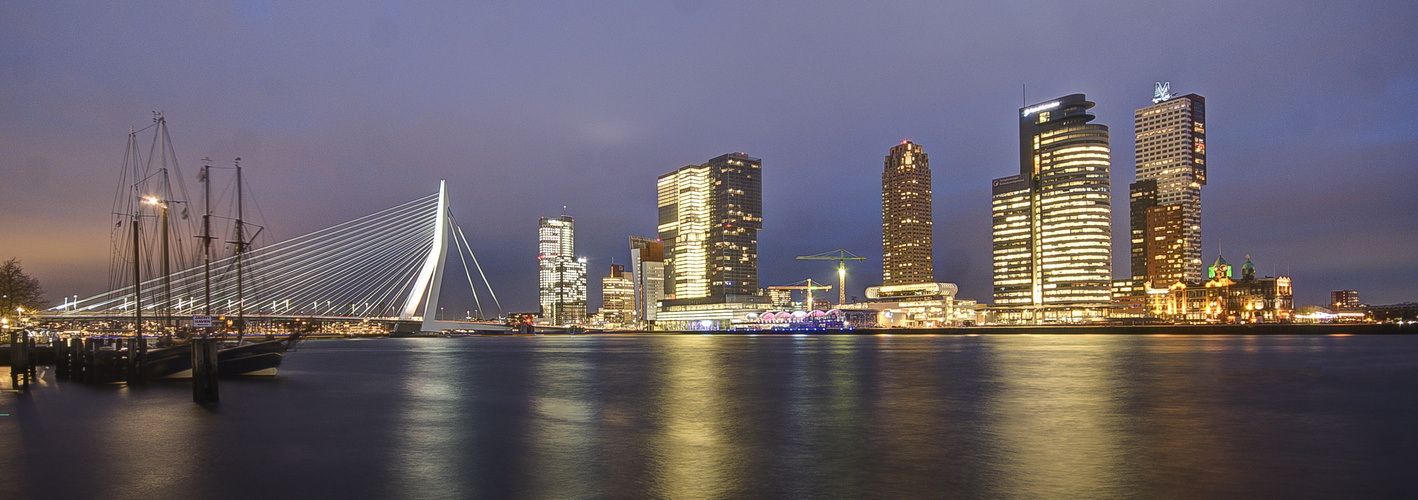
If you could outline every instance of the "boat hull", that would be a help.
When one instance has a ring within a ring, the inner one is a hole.
[[[192,352],[190,343],[150,350],[145,354],[144,365],[145,376],[150,379],[184,379],[191,378],[192,360]]]
[[[287,349],[294,343],[294,339],[282,339],[250,343],[219,350],[217,364],[219,376],[226,377],[269,377],[277,375],[278,370]]]

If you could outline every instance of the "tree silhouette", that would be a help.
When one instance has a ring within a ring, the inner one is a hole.
[[[39,280],[24,273],[17,259],[13,258],[0,265],[0,316],[12,316],[16,314],[16,309],[21,307],[28,311],[37,311],[44,308],[43,290],[40,284]]]

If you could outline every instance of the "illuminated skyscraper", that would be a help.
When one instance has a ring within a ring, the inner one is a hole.
[[[883,284],[889,286],[934,282],[932,259],[932,212],[931,175],[927,156],[920,145],[904,140],[900,145],[894,146],[886,157],[882,179]]]
[[[657,184],[658,192],[658,235],[664,246],[666,298],[677,299],[705,297],[709,295],[708,260],[708,236],[710,225],[710,202],[712,183],[708,165],[691,165],[659,177]]]
[[[557,325],[580,324],[586,319],[587,300],[586,259],[574,257],[574,219],[564,213],[561,217],[553,219],[544,217],[539,220],[539,294],[542,316]]]
[[[1108,126],[1088,123],[1095,117],[1087,110],[1095,105],[1082,94],[1073,94],[1020,109],[1020,174],[993,180],[992,187],[995,307],[1002,320],[1028,322],[1059,321],[1082,321],[1104,317],[1111,300],[1111,242]]]
[[[687,299],[733,295],[752,295],[758,293],[757,264],[757,232],[761,227],[761,160],[736,153],[730,153],[712,159],[702,165],[691,165],[661,176],[658,180],[659,208],[659,237],[664,246],[666,269],[666,291],[671,299]]]
[[[1135,111],[1136,162],[1136,181],[1131,187],[1131,266],[1133,279],[1138,285],[1149,280],[1154,288],[1164,288],[1178,281],[1198,282],[1202,281],[1200,189],[1206,184],[1205,133],[1205,98],[1195,94],[1172,96],[1166,84],[1158,83],[1155,90],[1154,104]],[[1153,220],[1168,227],[1153,227]],[[1168,233],[1168,228],[1177,229],[1179,233]]]

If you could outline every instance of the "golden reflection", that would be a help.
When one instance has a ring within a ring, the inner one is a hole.
[[[735,339],[704,336],[682,336],[665,339],[661,374],[657,377],[661,383],[654,406],[658,413],[659,431],[651,440],[652,452],[650,498],[706,498],[727,496],[730,480],[738,476],[734,470],[741,465],[744,455],[733,448],[728,431],[733,423],[728,420],[726,409],[731,403],[725,387],[722,355],[715,342],[728,342]]]
[[[990,496],[1037,498],[1096,498],[1128,496],[1131,475],[1125,459],[1130,438],[1126,408],[1121,407],[1119,391],[1127,374],[1121,372],[1111,363],[1123,339],[1107,336],[1084,338],[1069,335],[1023,336],[999,335],[985,339],[996,355],[999,391],[988,403],[992,433],[996,440],[1000,492]]]
[[[394,456],[395,479],[399,484],[398,491],[407,492],[410,498],[457,498],[468,496],[458,478],[465,475],[457,460],[461,452],[458,441],[449,437],[459,435],[456,430],[462,418],[463,394],[463,363],[447,339],[429,339],[427,343],[414,349],[409,362],[410,371],[403,376],[403,392],[407,399],[400,405],[394,433],[399,442]]]
[[[594,339],[573,337],[557,338],[539,337],[531,376],[538,387],[530,392],[535,395],[532,405],[533,417],[530,423],[530,432],[532,487],[532,498],[574,498],[587,495],[596,483],[596,456],[597,428],[595,424],[596,404],[591,398],[593,367],[588,358],[594,355]]]

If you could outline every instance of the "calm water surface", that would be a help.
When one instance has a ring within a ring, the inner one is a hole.
[[[1408,336],[848,336],[678,336],[495,337],[311,341],[289,356],[277,380],[222,381],[219,409],[194,406],[189,384],[152,384],[138,388],[92,387],[46,380],[28,394],[0,392],[0,498],[930,498],[1331,498],[1418,497],[1418,337]]]

